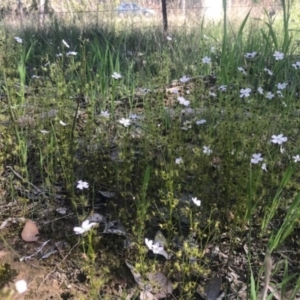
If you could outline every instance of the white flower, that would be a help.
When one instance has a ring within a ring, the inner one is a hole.
[[[117,79],[121,79],[122,78],[121,74],[117,73],[118,72],[113,72],[113,74],[111,76],[112,78]]]
[[[150,239],[145,238],[145,242],[146,246],[150,249],[148,250],[152,250],[154,254],[160,254],[160,252],[164,250],[163,246],[159,246],[161,245],[158,243],[153,244],[153,240],[148,240]]]
[[[176,164],[182,164],[183,163],[183,159],[180,157],[181,158],[176,158],[175,161]]]
[[[281,90],[277,90],[279,91],[276,91],[276,94],[280,95],[278,96],[282,98],[284,97]]]
[[[227,85],[221,85],[221,87],[220,85],[218,89],[223,92],[224,91],[228,90],[227,89]]]
[[[57,55],[56,53],[56,57],[62,57],[64,55],[62,53],[58,53]]]
[[[198,120],[196,121],[196,125],[200,125],[206,123],[206,120],[204,119],[200,119],[202,120]]]
[[[262,87],[258,87],[257,91],[258,91],[259,94],[263,95],[264,93],[263,88]]]
[[[23,42],[22,38],[16,36],[16,37],[13,38],[17,41],[15,42],[17,42],[22,44]]]
[[[190,79],[191,78],[185,75],[179,79],[181,83],[185,83],[189,81]]]
[[[61,120],[59,121],[60,125],[64,126],[68,125],[66,123]]]
[[[244,56],[247,58],[254,58],[257,54],[257,52],[253,51],[255,52],[246,53]]]
[[[78,53],[74,51],[69,51],[71,52],[67,52],[66,55],[67,56],[76,56]]]
[[[260,156],[263,154],[259,153],[256,153],[252,155],[251,162],[253,164],[257,164],[262,161],[263,161],[263,158]]]
[[[42,130],[40,132],[45,135],[46,134],[50,133],[48,132],[50,131]]]
[[[188,106],[190,103],[191,102],[185,99],[185,98],[180,96],[180,97],[177,98],[177,99],[181,105]]]
[[[216,93],[212,92],[209,92],[209,95],[213,97],[216,97]]]
[[[282,60],[284,57],[284,53],[278,51],[274,51],[276,52],[272,55],[275,57],[275,60]]]
[[[140,118],[137,114],[130,114],[129,118],[133,120],[136,120]]]
[[[297,63],[292,64],[292,65],[295,69],[299,69],[300,67],[300,61],[295,62]]]
[[[210,49],[210,51],[214,53],[215,51],[215,47],[213,45]]]
[[[63,39],[62,42],[63,43],[65,47],[69,48],[70,47],[67,42]]]
[[[166,37],[168,41],[171,41],[172,39],[172,37],[170,36],[168,36]]]
[[[264,71],[266,71],[271,77],[273,74],[273,72],[267,68],[265,66]]]
[[[272,99],[275,95],[273,93],[269,92],[268,91],[265,97],[269,99]]]
[[[275,144],[279,144],[280,145],[288,140],[288,138],[283,136],[283,134],[278,134],[280,135],[275,136],[277,135],[272,135],[272,137],[271,142]]]
[[[76,234],[82,234],[88,231],[94,226],[98,223],[93,222],[89,223],[91,222],[87,219],[88,220],[83,221],[81,225],[81,227],[74,227],[73,230],[75,233]]]
[[[110,115],[108,111],[106,109],[105,111],[101,111],[100,116],[102,117],[109,118]]]
[[[283,83],[279,83],[277,84],[277,88],[278,90],[282,90],[285,89],[288,84],[289,83],[284,82]]]
[[[238,67],[239,72],[240,71],[245,75],[247,75],[246,71],[241,67]]]
[[[40,78],[40,76],[34,75],[32,75],[31,78],[36,79]]]
[[[210,155],[212,152],[211,148],[208,146],[203,146],[203,153],[208,154],[206,155]]]
[[[15,287],[17,291],[19,294],[23,293],[27,291],[27,282],[24,280],[20,280],[15,283]]]
[[[249,88],[245,88],[247,89],[241,89],[240,91],[240,95],[241,99],[243,97],[249,97],[251,92],[251,89]]]
[[[81,180],[80,179],[77,183],[77,188],[81,190],[83,190],[85,187],[86,189],[89,188],[89,184],[88,183]]]
[[[184,122],[182,127],[180,128],[183,130],[187,130],[191,128],[192,126],[191,122],[188,120]]]
[[[263,163],[261,167],[262,170],[267,172],[267,168],[266,163]]]
[[[206,56],[202,58],[202,63],[207,64],[211,63],[211,58],[210,58]]]
[[[131,122],[131,120],[130,119],[122,118],[119,120],[119,123],[123,125],[125,127],[126,127],[130,126]]]
[[[294,162],[300,162],[300,156],[298,154],[295,156],[293,156]]]
[[[201,204],[201,200],[197,199],[197,197],[192,197],[192,200],[195,205],[199,207]]]

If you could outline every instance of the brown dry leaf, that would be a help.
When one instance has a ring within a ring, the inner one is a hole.
[[[168,295],[166,294],[171,294],[173,291],[173,286],[172,282],[162,273],[160,272],[157,272],[153,273],[149,273],[147,274],[147,278],[149,279],[151,287],[152,287],[152,292],[155,296],[155,297],[159,299],[164,298]]]
[[[38,237],[39,231],[37,226],[33,221],[29,220],[25,223],[25,225],[21,234],[22,239],[26,242],[34,242],[38,240]]]

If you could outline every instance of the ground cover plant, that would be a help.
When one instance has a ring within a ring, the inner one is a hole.
[[[299,171],[300,155],[299,124],[299,94],[300,62],[297,31],[291,31],[291,2],[282,0],[282,15],[275,18],[253,19],[249,14],[235,27],[228,21],[224,2],[224,18],[220,27],[203,22],[196,28],[170,30],[167,36],[159,29],[133,29],[125,32],[115,28],[78,28],[53,20],[51,29],[39,30],[28,28],[18,32],[2,26],[0,40],[0,180],[1,201],[0,284],[2,298],[13,299],[12,282],[16,282],[16,290],[27,299],[119,299],[296,299],[299,288]]]

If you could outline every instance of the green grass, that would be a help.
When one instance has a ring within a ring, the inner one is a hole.
[[[300,283],[295,276],[298,267],[280,256],[286,248],[298,252],[299,208],[299,163],[292,157],[300,154],[299,125],[299,88],[300,70],[293,67],[300,57],[297,48],[298,33],[289,29],[291,2],[282,0],[283,15],[273,22],[269,17],[256,22],[249,14],[239,25],[232,25],[224,14],[223,26],[212,26],[204,23],[186,33],[184,27],[171,31],[172,40],[166,40],[160,29],[134,29],[124,32],[110,28],[77,28],[53,21],[52,30],[39,31],[29,28],[17,33],[10,28],[1,29],[0,56],[0,121],[0,170],[3,174],[3,188],[7,191],[3,203],[19,200],[23,215],[40,223],[45,202],[55,211],[49,215],[50,227],[43,229],[44,237],[67,239],[73,245],[80,240],[82,245],[75,248],[86,253],[86,260],[79,263],[89,280],[91,299],[109,299],[110,296],[98,292],[119,273],[131,277],[125,261],[131,265],[137,284],[132,281],[135,296],[145,283],[147,273],[161,271],[174,283],[173,299],[197,299],[196,292],[198,285],[203,286],[203,280],[219,272],[224,278],[223,291],[234,294],[233,284],[226,281],[225,276],[234,267],[233,258],[239,254],[248,260],[240,265],[241,281],[248,287],[245,295],[236,291],[235,299],[261,299],[262,270],[270,271],[263,262],[266,251],[275,260],[277,268],[271,270],[272,287],[283,292],[293,286],[290,299],[294,299]],[[72,229],[95,212],[106,215],[107,221],[80,237],[74,235]],[[180,85],[180,92],[190,103],[191,112],[177,101],[178,95],[164,92],[167,85],[184,75],[194,78]],[[149,254],[144,239],[153,239],[159,229],[164,237],[157,238],[171,257],[167,260],[160,255]],[[61,231],[55,213],[56,206],[65,206],[77,216]],[[127,237],[102,233],[109,222],[119,220]],[[228,256],[216,270],[211,244]],[[40,189],[39,205],[34,210],[30,208],[33,187]],[[271,143],[272,135],[282,134],[289,139],[281,145]],[[127,128],[118,122],[122,118],[129,118],[133,113],[138,115]],[[263,161],[256,164],[249,162],[254,153],[262,153]],[[79,179],[89,183],[88,189],[80,190],[75,187]],[[98,191],[112,191],[116,195],[111,198],[101,196]],[[240,97],[241,89],[251,88],[250,97]],[[276,60],[274,56],[275,50],[284,53],[284,59]],[[278,94],[277,83],[287,83],[286,87]],[[201,206],[196,206],[192,200],[193,196],[201,200]],[[246,58],[245,53],[258,52],[254,58]],[[116,71],[123,77],[115,80],[111,75]],[[13,36],[20,36],[23,40],[22,45],[16,42]],[[206,56],[212,59],[208,65],[201,61]],[[210,147],[212,153],[204,153],[204,146]],[[219,89],[220,85],[227,85],[226,92]],[[272,99],[265,97],[269,91],[274,95]],[[100,114],[104,111],[110,113],[108,118]],[[66,55],[70,51],[76,51],[78,55]],[[216,83],[210,76],[211,72],[216,75]],[[197,125],[196,121],[205,119],[205,123]],[[62,43],[63,39],[69,44],[69,49]],[[273,71],[272,77],[263,68]],[[95,271],[95,266],[102,270],[101,274]],[[11,215],[2,213],[3,220]],[[262,169],[262,163],[266,164],[267,171]],[[123,248],[123,239],[129,245]],[[141,89],[150,89],[146,94]],[[12,169],[16,172],[7,174]]]

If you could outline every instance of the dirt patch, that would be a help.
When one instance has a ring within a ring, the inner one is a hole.
[[[16,237],[15,239],[10,241],[0,242],[0,266],[7,266],[10,270],[16,274],[4,285],[3,292],[4,293],[14,290],[14,283],[17,281],[22,279],[26,281],[28,285],[28,291],[23,294],[14,294],[12,299],[16,300],[27,299],[53,300],[58,299],[84,299],[87,292],[87,287],[82,283],[80,281],[79,275],[81,272],[69,259],[68,261],[62,257],[58,259],[60,255],[46,261],[41,259],[35,258],[24,261],[20,261],[20,257],[22,257],[25,251],[27,255],[35,252],[37,248],[41,246],[41,243],[36,242],[36,243],[27,244]],[[17,246],[14,249],[12,245]]]

